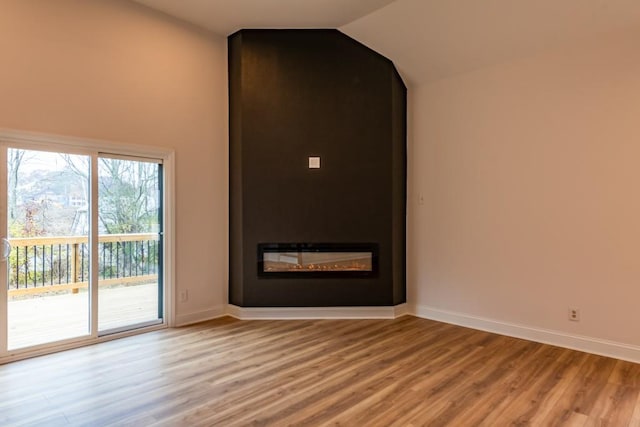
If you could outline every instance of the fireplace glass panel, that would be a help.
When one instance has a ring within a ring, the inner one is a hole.
[[[258,275],[267,277],[272,276],[284,277],[297,276],[313,277],[334,276],[370,276],[377,272],[377,244],[338,244],[334,243],[314,244],[291,244],[260,244],[258,248]]]
[[[333,271],[372,271],[372,258],[373,254],[370,252],[273,252],[264,254],[264,265],[263,267],[265,272],[310,272]]]

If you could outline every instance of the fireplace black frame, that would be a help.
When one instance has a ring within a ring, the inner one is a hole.
[[[374,243],[259,243],[257,247],[257,274],[259,278],[370,278],[378,276],[379,254],[379,249],[378,244]],[[371,270],[360,271],[264,271],[264,253],[274,253],[275,252],[371,252]]]

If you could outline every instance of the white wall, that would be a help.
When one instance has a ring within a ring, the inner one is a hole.
[[[613,341],[639,346],[640,301],[640,144],[640,61],[633,34],[579,49],[553,53],[485,69],[410,89],[411,140],[409,166],[409,302],[420,312],[439,312]],[[189,289],[190,300],[177,306],[178,319],[193,320],[219,312],[227,297],[227,160],[226,41],[124,0],[0,0],[0,128],[6,128],[176,148],[176,185],[177,282],[179,289]],[[578,324],[567,321],[567,306],[580,307],[582,319]],[[423,195],[426,203],[418,205],[418,195]]]
[[[640,54],[637,47],[638,34],[616,36],[583,48],[554,52],[469,73],[418,87],[411,96],[413,142],[410,147],[409,254],[409,300],[419,313],[445,312],[460,320],[478,318],[499,324],[504,323],[638,346],[640,342],[640,108]],[[579,307],[582,321],[568,322],[567,307]],[[425,197],[424,206],[417,203],[420,193]]]
[[[189,289],[189,302],[177,304],[177,321],[187,321],[209,316],[221,311],[226,299],[227,275],[227,213],[228,207],[227,136],[226,40],[206,33],[133,3],[117,0],[0,0],[0,127],[136,144],[175,148],[176,157],[176,278],[178,289]]]

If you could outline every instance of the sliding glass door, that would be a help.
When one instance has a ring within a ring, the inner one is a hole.
[[[162,322],[162,277],[159,273],[162,269],[162,202],[161,193],[162,165],[158,161],[127,158],[102,155],[99,160],[98,168],[99,264],[99,307],[98,328],[100,332],[110,331]]]
[[[86,213],[89,200],[89,177],[90,157],[85,155],[67,154],[11,148],[7,149],[7,211],[6,234],[8,238],[6,263],[7,273],[7,348],[10,350],[90,335],[90,303],[88,283],[88,217]]]
[[[163,267],[163,169],[161,160],[77,151],[47,151],[17,144],[0,144],[0,237],[2,241],[2,260],[0,267],[0,358],[10,352],[44,348],[62,343],[95,339],[101,335],[163,323],[164,314]]]

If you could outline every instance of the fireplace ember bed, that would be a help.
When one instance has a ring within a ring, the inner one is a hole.
[[[334,277],[375,277],[378,272],[378,245],[371,243],[259,243],[258,248],[258,276],[262,278],[276,277],[280,278],[311,277],[323,278]]]

